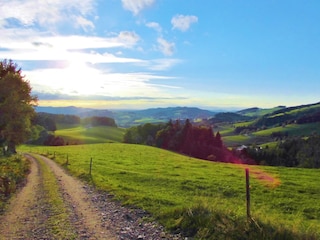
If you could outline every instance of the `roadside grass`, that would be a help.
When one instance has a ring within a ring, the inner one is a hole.
[[[8,199],[17,191],[18,187],[24,183],[29,170],[30,163],[22,156],[18,155],[10,156],[11,157],[0,156],[0,214],[2,214],[6,206]]]
[[[43,193],[39,193],[43,195],[41,199],[42,203],[46,208],[48,216],[46,224],[46,228],[50,231],[51,235],[56,239],[76,239],[76,235],[74,230],[70,222],[69,215],[62,196],[59,190],[59,186],[56,178],[52,172],[46,164],[39,158],[35,155],[32,156],[37,159],[39,164],[43,179]]]
[[[246,214],[244,166],[205,161],[191,158],[160,149],[139,145],[133,145],[114,143],[108,144],[98,144],[56,147],[22,147],[20,151],[31,151],[48,155],[62,165],[65,165],[67,155],[69,164],[65,167],[74,175],[80,178],[88,180],[98,188],[114,194],[115,200],[119,200],[126,205],[142,208],[151,213],[153,217],[173,231],[181,231],[187,235],[202,239],[214,239],[218,238],[235,239],[320,239],[320,187],[319,182],[320,170],[274,167],[264,167],[250,166],[251,178],[251,203],[252,215],[258,225],[253,222],[247,222]],[[89,176],[89,166],[91,157],[93,159],[92,176]],[[269,184],[267,180],[274,181]]]
[[[69,144],[89,144],[98,143],[117,142],[121,142],[124,134],[126,129],[113,127],[105,126],[93,127],[87,128],[81,125],[70,125],[72,126],[64,125],[59,125],[57,130],[55,131],[55,135],[63,138]]]

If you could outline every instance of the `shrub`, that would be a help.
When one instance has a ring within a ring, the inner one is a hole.
[[[18,187],[24,183],[27,175],[29,171],[29,162],[25,160],[22,156],[18,155],[13,155],[15,156],[7,157],[0,157],[0,213],[3,211],[4,205],[11,195],[16,191]]]

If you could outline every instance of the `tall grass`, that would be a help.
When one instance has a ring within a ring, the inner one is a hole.
[[[97,188],[108,191],[124,204],[142,208],[150,212],[158,220],[168,228],[174,231],[180,231],[188,235],[201,239],[216,239],[222,237],[228,239],[300,239],[315,239],[320,237],[320,186],[318,182],[320,174],[319,170],[274,167],[251,167],[251,201],[252,215],[255,221],[247,221],[246,215],[244,166],[204,161],[147,146],[111,143],[109,144],[100,144],[58,147],[25,147],[22,151],[34,151],[40,153],[47,154],[61,164],[65,164],[68,155],[68,170],[74,175],[84,179],[91,179]],[[92,177],[88,177],[90,158],[93,158]]]
[[[18,155],[8,157],[2,156],[0,158],[0,213],[2,213],[5,207],[6,202],[10,197],[11,195],[15,193],[19,185],[23,184],[28,173],[29,169],[29,163],[26,159],[19,155]]]

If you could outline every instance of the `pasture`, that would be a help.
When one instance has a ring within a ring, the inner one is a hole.
[[[123,136],[126,129],[107,126],[90,127],[86,127],[82,125],[72,125],[64,124],[62,125],[60,124],[56,127],[59,129],[55,131],[55,135],[61,137],[69,144],[88,144],[99,143],[116,142],[120,142],[123,140]]]
[[[251,214],[255,221],[249,223],[246,218],[246,201],[244,168],[249,166],[236,165],[205,161],[191,158],[160,149],[146,146],[115,143],[55,147],[45,147],[23,146],[20,151],[44,154],[66,167],[71,174],[90,182],[100,189],[114,195],[114,199],[120,201],[125,205],[142,208],[151,213],[153,217],[173,231],[180,231],[187,235],[198,238],[213,239],[221,237],[228,239],[272,239],[276,238],[287,239],[315,239],[320,238],[320,187],[318,183],[320,178],[320,170],[277,167],[250,166],[251,178]],[[93,162],[91,177],[89,173],[90,158]]]
[[[313,134],[314,133],[319,133],[320,131],[320,124],[318,123],[310,123],[306,124],[287,124],[289,125],[275,127],[264,130],[258,131],[252,134],[255,136],[264,136],[266,137],[271,135],[272,133],[277,132],[287,132],[289,136],[309,136]]]

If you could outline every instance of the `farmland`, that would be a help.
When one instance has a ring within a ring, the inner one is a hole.
[[[267,240],[279,236],[286,236],[290,239],[299,238],[319,238],[320,214],[320,207],[318,203],[320,198],[320,187],[318,183],[320,171],[316,170],[278,167],[251,167],[251,203],[252,215],[258,224],[248,224],[246,220],[244,167],[240,165],[225,164],[198,160],[152,147],[114,143],[56,147],[37,147],[25,146],[19,150],[35,152],[47,155],[63,165],[74,175],[90,182],[100,189],[111,193],[124,204],[145,209],[156,219],[172,230],[180,230],[188,235],[213,239],[219,236],[236,237],[242,236],[246,230],[251,238],[264,236]],[[89,165],[91,157],[93,161],[92,170],[92,176],[89,176]],[[200,219],[208,219],[204,222]]]
[[[87,144],[98,143],[114,142],[118,142],[122,141],[123,136],[126,129],[107,126],[90,127],[90,128],[84,126],[79,124],[78,125],[72,124],[58,124],[58,130],[54,134],[61,137],[70,144],[79,144],[83,143]]]
[[[233,126],[245,126],[250,123],[242,122],[233,125],[224,123],[217,126],[216,131],[222,130],[220,132],[222,135],[224,143],[228,146],[238,146],[244,144],[263,144],[274,141],[271,137],[272,133],[281,133],[286,134],[290,137],[300,137],[309,136],[315,133],[320,133],[320,127],[319,123],[299,124],[290,124],[283,126],[276,126],[246,134],[236,134],[233,132],[234,128]]]

